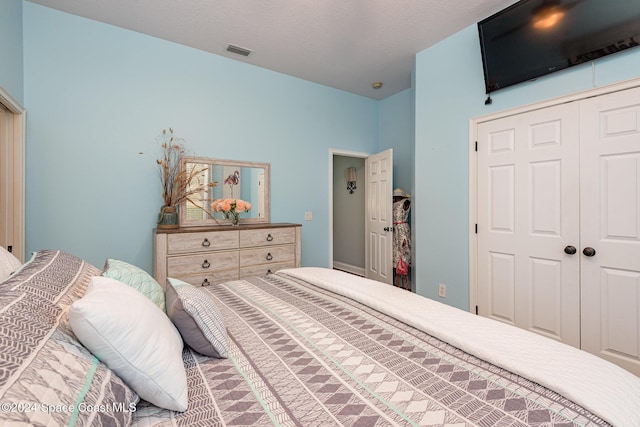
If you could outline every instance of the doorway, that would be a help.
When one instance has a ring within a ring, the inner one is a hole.
[[[25,262],[25,229],[24,225],[25,217],[24,209],[25,187],[25,138],[25,113],[23,107],[7,92],[0,87],[0,244],[15,255],[20,261]]]
[[[336,269],[365,277],[365,182],[365,160],[369,154],[340,151],[330,152],[330,183],[329,187],[330,207],[330,268]],[[355,168],[356,174],[355,188],[348,191],[345,171],[349,168]]]
[[[330,268],[339,269],[392,285],[393,279],[393,262],[392,243],[393,239],[392,206],[393,150],[388,149],[372,155],[365,153],[359,153],[330,150],[329,167],[329,205]],[[346,172],[349,167],[356,170],[355,188],[347,187]],[[356,192],[360,195],[352,198]]]

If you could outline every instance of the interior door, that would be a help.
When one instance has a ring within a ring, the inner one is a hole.
[[[640,375],[640,87],[585,100],[581,105],[581,113],[584,123],[581,136],[581,246],[579,255],[582,262],[582,337],[583,349],[598,355]]]
[[[24,137],[24,128],[25,124],[23,110],[9,95],[0,88],[0,245],[11,251],[19,260],[24,261]]]
[[[579,280],[580,256],[576,253],[579,246],[579,233],[578,104],[570,103],[485,122],[478,125],[477,184],[478,245],[477,290],[478,314],[517,326],[575,346],[580,347],[580,284]]]
[[[13,197],[13,185],[12,185],[14,173],[13,149],[12,138],[10,137],[11,127],[11,113],[0,103],[0,179],[0,218],[0,246],[8,247],[13,245],[13,211],[12,207]]]
[[[391,148],[380,153],[368,157],[365,161],[365,174],[367,178],[365,193],[366,214],[365,233],[365,277],[389,284],[393,282],[392,247],[393,236],[392,227],[392,204],[393,152]]]

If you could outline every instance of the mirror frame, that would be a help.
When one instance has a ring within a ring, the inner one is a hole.
[[[270,222],[270,163],[229,160],[203,157],[183,156],[181,163],[181,168],[184,169],[187,163],[193,163],[204,164],[210,166],[232,166],[240,168],[244,167],[259,168],[263,168],[265,176],[264,181],[264,201],[265,215],[261,218],[240,218],[239,224],[261,224]],[[231,226],[223,220],[217,220],[210,217],[200,220],[190,220],[186,218],[186,205],[189,201],[185,201],[180,205],[179,212],[179,221],[180,227]],[[220,183],[217,185],[224,185]]]

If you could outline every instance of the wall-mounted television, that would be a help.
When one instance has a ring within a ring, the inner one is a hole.
[[[522,0],[482,21],[478,25],[483,63],[486,94],[500,89],[630,48],[640,45],[640,0]]]

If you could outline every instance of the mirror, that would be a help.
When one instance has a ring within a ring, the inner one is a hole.
[[[225,217],[224,212],[214,212],[211,208],[211,204],[214,200],[227,198],[240,199],[251,204],[251,209],[240,214],[240,224],[253,223],[270,223],[270,163],[263,163],[185,156],[182,161],[182,168],[195,176],[189,188],[193,193],[188,200],[181,205],[179,213],[181,226],[197,226],[230,225],[231,221]]]

